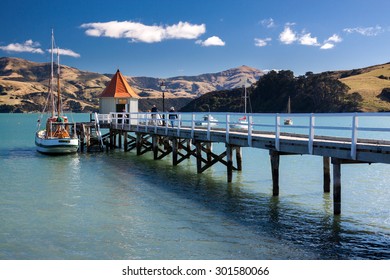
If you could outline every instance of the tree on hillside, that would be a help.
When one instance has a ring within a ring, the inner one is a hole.
[[[299,111],[306,111],[310,108],[312,112],[339,112],[345,110],[345,100],[349,87],[338,80],[333,78],[324,72],[323,74],[311,74],[298,77],[296,86],[297,92],[296,96],[302,103],[299,107]]]
[[[315,74],[308,72],[304,75],[295,78],[293,71],[288,70],[281,71],[271,71],[265,75],[253,86],[247,89],[254,112],[262,112],[277,113],[286,112],[287,103],[290,96],[291,99],[291,106],[292,112],[337,112],[358,111],[362,98],[359,93],[348,94],[349,87],[332,76],[328,73]],[[242,89],[236,89],[232,90],[228,90],[212,92],[208,93],[193,101],[184,108],[183,111],[205,111],[209,109],[212,111],[229,112],[239,112],[242,99]]]
[[[289,96],[293,99],[296,94],[295,87],[295,80],[293,72],[289,70],[278,71],[280,72],[272,71],[265,75],[257,82],[251,98],[253,107],[256,112],[284,112],[286,107]]]

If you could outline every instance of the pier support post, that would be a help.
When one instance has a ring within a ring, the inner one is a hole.
[[[240,171],[242,171],[242,156],[241,147],[237,147],[235,148],[236,154],[237,170]]]
[[[86,135],[87,137],[86,142],[87,150],[88,152],[91,142],[91,138],[90,140],[91,134],[90,128],[88,125],[86,128]]]
[[[198,142],[198,140],[195,144],[196,148],[196,153],[197,169],[197,173],[201,173],[202,171],[202,147],[201,142]]]
[[[114,148],[117,148],[118,143],[117,145],[118,141],[118,132],[116,131],[113,137],[114,137],[114,143],[113,141],[114,145]]]
[[[273,196],[278,196],[279,194],[279,169],[280,155],[277,151],[273,150],[270,150],[271,172],[272,171],[273,190]]]
[[[141,155],[142,141],[142,135],[140,133],[136,133],[136,152],[137,150],[136,154],[138,155]]]
[[[85,126],[83,123],[81,126],[81,130],[79,143],[80,151],[83,152],[84,152],[84,148],[85,132]]]
[[[128,133],[126,132],[123,133],[124,137],[124,151],[127,152],[128,150]]]
[[[157,135],[153,135],[152,138],[152,144],[153,156],[154,160],[157,160],[158,158],[158,153],[159,149],[158,144],[158,137]]]
[[[110,133],[109,137],[110,141],[109,143],[110,145],[110,149],[113,149],[114,147],[114,133],[112,129],[110,129],[109,133]]]
[[[207,160],[208,164],[210,164],[212,160],[212,144],[213,143],[209,142],[205,144],[205,151],[207,156]]]
[[[330,158],[328,157],[323,157],[323,189],[324,193],[329,193],[330,191]]]
[[[118,133],[118,148],[120,148],[121,150],[122,146],[122,139],[123,131],[122,131]]]
[[[172,141],[172,158],[173,164],[174,166],[178,164],[178,142],[176,137],[173,137],[171,141]]]
[[[230,145],[226,145],[226,149],[227,167],[227,179],[228,183],[232,182],[233,166],[233,161],[232,156],[233,158],[232,146]]]
[[[341,212],[341,163],[339,159],[333,158],[332,157],[333,171],[333,199],[334,211],[334,215],[339,215]]]

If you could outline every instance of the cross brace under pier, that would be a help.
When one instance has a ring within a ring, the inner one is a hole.
[[[212,147],[213,147],[212,142],[199,141],[194,141],[191,139],[184,139],[176,137],[165,136],[161,136],[153,134],[138,132],[135,133],[135,137],[126,132],[118,131],[110,133],[110,143],[112,143],[111,147],[122,147],[122,135],[124,140],[124,151],[130,151],[136,147],[137,155],[141,155],[152,150],[154,160],[161,159],[172,153],[172,164],[177,165],[193,156],[196,160],[197,172],[201,173],[217,163],[223,163],[227,168],[227,181],[232,182],[232,175],[234,170],[242,171],[242,160],[241,147],[232,145],[226,145],[226,150],[220,154],[214,153]],[[233,157],[234,151],[236,155],[235,167]]]

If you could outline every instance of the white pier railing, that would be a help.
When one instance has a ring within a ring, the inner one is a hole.
[[[275,142],[275,149],[279,151],[281,138],[289,134],[298,134],[305,137],[307,141],[308,154],[313,154],[313,144],[315,139],[320,139],[324,137],[336,137],[340,140],[350,143],[350,151],[351,159],[356,159],[356,148],[358,144],[363,138],[365,142],[376,143],[390,141],[390,113],[357,113],[305,114],[261,114],[219,113],[215,112],[209,113],[191,113],[175,112],[175,118],[170,118],[172,113],[167,112],[155,114],[142,112],[137,113],[112,113],[104,115],[100,114],[98,116],[100,123],[109,123],[124,128],[129,125],[137,126],[137,131],[142,131],[146,128],[154,127],[156,133],[158,128],[164,127],[166,135],[168,135],[168,130],[176,129],[178,137],[182,130],[191,130],[192,138],[196,130],[206,130],[208,139],[213,131],[226,132],[226,143],[229,143],[230,135],[235,134],[247,134],[248,146],[252,146],[252,137],[260,132],[272,134]],[[293,120],[293,125],[288,125],[284,124],[283,120],[288,118]],[[243,123],[244,118],[247,122]]]

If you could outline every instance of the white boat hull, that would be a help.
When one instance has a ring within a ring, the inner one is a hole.
[[[47,138],[46,140],[45,136],[44,138],[45,132],[44,130],[37,132],[35,136],[35,142],[37,149],[37,151],[42,153],[49,154],[65,154],[76,153],[78,150],[79,146],[79,142],[78,138]]]
[[[248,121],[243,120],[239,120],[237,123],[233,123],[229,125],[229,128],[232,129],[244,130],[248,130]],[[252,124],[250,127],[252,128]]]
[[[208,127],[208,122],[195,122],[195,126],[197,126]],[[210,126],[212,127],[217,126],[217,123],[211,123],[210,121]]]
[[[248,124],[231,124],[229,127],[232,129],[241,129],[245,130],[246,129],[247,131],[248,127]]]
[[[208,127],[208,126],[210,122],[210,127],[213,127],[218,125],[218,120],[213,117],[210,115],[205,115],[203,118],[203,120],[197,121],[195,122],[195,126]]]

